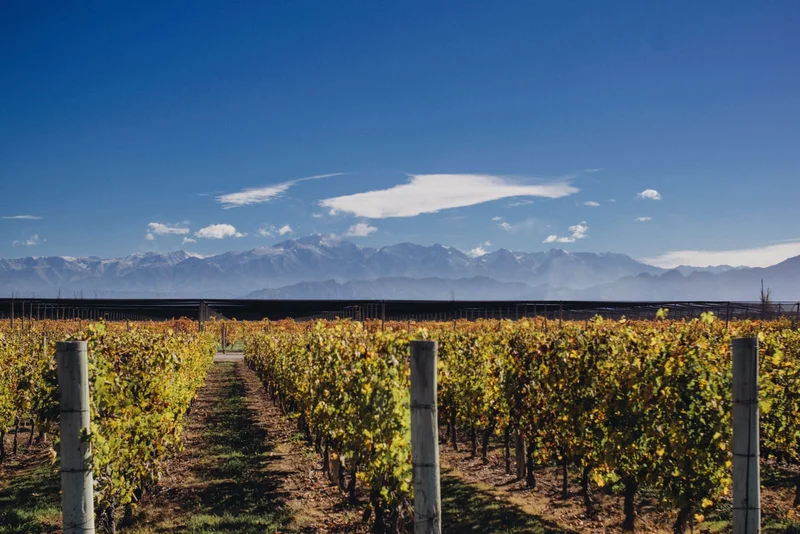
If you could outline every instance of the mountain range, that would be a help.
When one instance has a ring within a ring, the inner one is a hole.
[[[539,299],[543,298],[617,300],[757,300],[761,278],[773,291],[773,299],[800,299],[800,256],[768,268],[700,267],[683,266],[668,271],[617,253],[574,253],[556,249],[540,252],[515,252],[502,249],[474,258],[455,248],[438,245],[426,246],[404,243],[378,248],[362,247],[336,236],[315,235],[250,250],[204,257],[184,251],[139,253],[121,258],[30,257],[0,260],[0,293],[45,296],[154,297],[211,298],[237,297],[262,298],[489,299]]]

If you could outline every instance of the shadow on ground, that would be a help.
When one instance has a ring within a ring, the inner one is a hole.
[[[20,452],[18,457],[7,458],[0,474],[6,481],[0,485],[0,534],[30,533],[44,533],[57,531],[60,519],[59,477],[57,467],[51,465],[44,450]]]
[[[447,470],[443,470],[441,479],[442,511],[442,532],[451,533],[543,534],[552,534],[568,532],[541,518],[531,515],[509,502],[498,500],[495,496],[472,485],[465,484]]]
[[[256,416],[247,405],[245,387],[236,370],[236,362],[216,362],[208,378],[204,397],[196,405],[195,412],[195,431],[201,435],[186,446],[198,448],[185,476],[190,483],[188,488],[166,498],[175,501],[173,506],[164,506],[164,500],[156,497],[152,513],[144,512],[146,523],[155,524],[151,529],[137,528],[134,524],[132,530],[143,532],[191,532],[195,533],[234,532],[247,533],[286,532],[292,516],[284,503],[286,494],[279,489],[281,479],[287,474],[267,469],[273,447],[267,438],[266,431],[258,423]]]

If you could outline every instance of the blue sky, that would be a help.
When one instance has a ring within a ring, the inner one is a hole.
[[[800,97],[800,2],[206,2],[98,2],[64,3],[7,1],[0,10],[0,256],[82,255],[119,256],[138,251],[185,249],[204,254],[247,249],[313,233],[351,234],[354,242],[375,247],[409,240],[421,244],[441,243],[476,253],[504,248],[531,251],[557,247],[572,251],[615,251],[658,262],[766,264],[800,253]]]

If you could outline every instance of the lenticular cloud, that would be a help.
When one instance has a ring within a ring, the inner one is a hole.
[[[427,175],[412,175],[408,183],[398,185],[390,188],[325,199],[319,202],[321,206],[329,208],[333,212],[342,212],[368,218],[411,217],[425,213],[434,213],[444,209],[458,208],[511,197],[531,197],[558,198],[578,192],[578,189],[564,181],[538,184],[528,184],[518,183],[501,176],[469,174],[431,174]]]

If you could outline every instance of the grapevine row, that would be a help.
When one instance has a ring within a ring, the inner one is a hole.
[[[389,324],[386,331],[352,322],[318,323],[310,327],[288,323],[246,333],[246,359],[286,411],[294,412],[323,455],[341,459],[350,475],[349,490],[361,482],[370,496],[370,507],[380,527],[399,529],[411,500],[407,350],[410,337],[439,340],[439,423],[454,437],[458,428],[470,436],[474,455],[480,442],[484,457],[489,439],[503,438],[509,468],[511,443],[524,444],[522,473],[530,486],[536,485],[535,468],[546,464],[563,467],[565,493],[568,468],[580,468],[586,513],[595,514],[591,488],[617,484],[624,489],[625,529],[634,529],[637,494],[642,487],[655,488],[664,506],[677,511],[673,530],[683,533],[691,517],[702,522],[702,511],[727,494],[731,481],[731,339],[756,334],[761,342],[761,427],[763,452],[793,461],[800,461],[800,334],[788,323],[738,322],[727,327],[708,313],[702,320],[634,322],[593,320],[587,323],[567,322],[555,329],[535,320],[467,323],[427,323],[409,333],[403,324]]]
[[[120,507],[131,508],[144,491],[159,479],[164,458],[179,449],[183,419],[212,362],[216,344],[214,334],[191,332],[190,324],[149,323],[136,325],[95,323],[79,330],[76,321],[47,321],[31,330],[0,330],[0,433],[4,434],[23,420],[34,420],[42,432],[55,431],[54,454],[58,454],[58,400],[55,367],[55,341],[66,339],[84,340],[88,343],[92,457],[95,480],[95,506],[107,528],[113,530]]]

